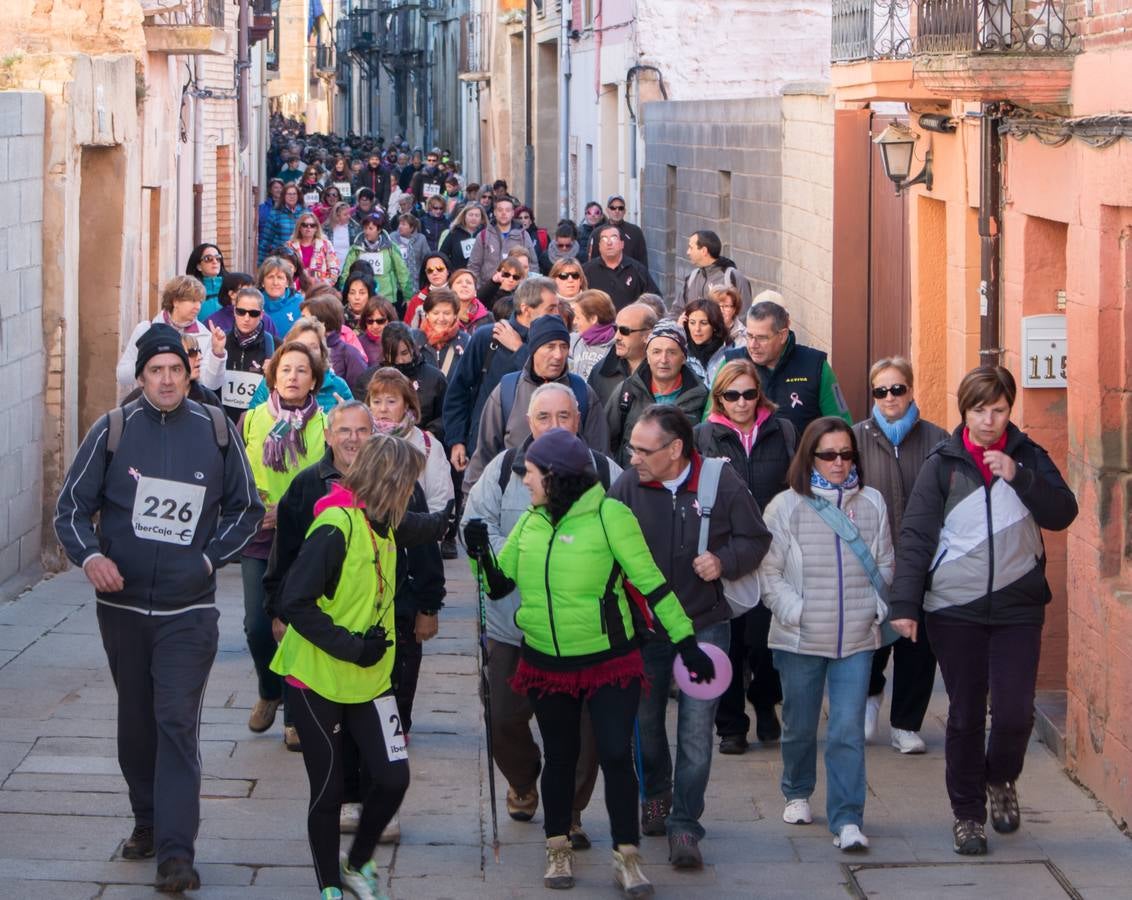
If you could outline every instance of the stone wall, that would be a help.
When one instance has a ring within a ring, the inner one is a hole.
[[[6,599],[38,575],[40,565],[43,478],[42,461],[44,385],[44,349],[42,336],[43,194],[43,154],[45,109],[43,93],[12,91],[0,93],[0,208],[6,212],[0,227],[0,281],[6,288],[0,295],[0,412],[5,424],[0,430],[0,600]]]

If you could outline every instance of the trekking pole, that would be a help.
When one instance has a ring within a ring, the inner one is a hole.
[[[639,717],[634,719],[634,731],[635,767],[638,780],[639,796],[642,805],[645,800],[645,791],[642,752]]]
[[[486,604],[482,573],[478,564],[476,574],[478,609],[478,649],[480,684],[485,723],[487,764],[492,826],[492,846],[495,862],[500,864],[500,847],[496,803],[496,790],[494,764],[490,686],[487,671],[487,655]]]

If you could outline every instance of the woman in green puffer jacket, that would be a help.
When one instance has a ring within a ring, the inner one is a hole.
[[[696,681],[714,678],[713,663],[695,642],[692,625],[653,560],[634,514],[624,505],[603,495],[588,447],[572,432],[556,427],[533,442],[526,451],[524,483],[531,493],[532,508],[518,520],[496,562],[492,555],[483,520],[471,520],[464,529],[469,555],[478,560],[492,597],[503,597],[517,586],[521,600],[515,619],[524,636],[522,655],[511,687],[529,695],[543,740],[545,761],[541,778],[548,863],[543,885],[556,888],[573,886],[572,857],[569,840],[576,765],[580,747],[580,719],[583,702],[590,713],[610,811],[615,878],[629,896],[651,895],[651,886],[642,871],[638,847],[637,780],[631,753],[633,726],[645,672],[621,576],[632,583],[634,593],[643,597],[645,618],[657,615]]]

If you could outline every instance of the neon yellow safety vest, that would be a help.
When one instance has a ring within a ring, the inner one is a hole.
[[[269,504],[277,504],[296,475],[305,468],[319,461],[325,453],[325,437],[326,417],[321,410],[310,419],[303,432],[306,453],[300,456],[297,464],[284,472],[279,472],[263,464],[263,448],[268,435],[275,425],[275,420],[265,403],[249,411],[243,420],[242,431],[248,459],[257,489]]]

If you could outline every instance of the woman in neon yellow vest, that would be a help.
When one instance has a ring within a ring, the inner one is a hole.
[[[245,547],[241,560],[245,604],[244,631],[257,674],[259,697],[247,724],[256,733],[266,732],[274,722],[278,707],[285,699],[283,680],[270,671],[269,664],[282,631],[281,624],[273,623],[265,611],[263,580],[275,530],[276,505],[298,472],[323,458],[325,450],[325,418],[316,399],[326,373],[326,359],[299,341],[288,341],[277,351],[265,369],[265,383],[269,393],[267,401],[247,412],[241,422],[241,433],[257,489],[267,509],[259,534]],[[284,704],[284,742],[289,750],[299,751],[299,737],[291,722],[289,703]]]
[[[279,604],[288,626],[270,667],[288,682],[311,790],[307,830],[322,900],[341,899],[343,884],[362,900],[381,897],[377,867],[371,859],[382,831],[397,812],[409,784],[408,754],[392,685],[396,549],[392,534],[403,516],[425,464],[424,455],[402,438],[378,434],[368,440],[341,482],[314,506],[316,517],[284,585]],[[344,730],[349,732],[371,777],[371,785],[350,852],[339,861],[339,818],[343,780],[341,743]]]

